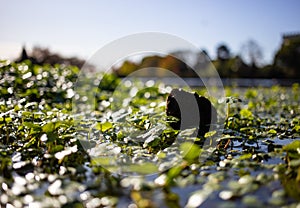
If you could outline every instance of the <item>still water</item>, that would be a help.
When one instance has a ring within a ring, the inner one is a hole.
[[[275,85],[286,86],[290,86],[295,83],[300,83],[300,79],[261,79],[239,78],[221,78],[223,79],[215,78],[194,78],[160,77],[138,77],[140,78],[135,77],[143,82],[145,82],[151,80],[165,83],[167,85],[177,85],[181,86],[186,85],[192,87],[202,87],[206,85],[203,83],[209,83],[210,85],[214,83],[218,85],[221,83],[224,86],[248,87],[270,87]]]

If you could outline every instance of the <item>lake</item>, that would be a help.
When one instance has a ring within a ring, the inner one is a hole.
[[[300,79],[268,79],[260,78],[262,79],[240,78],[221,78],[224,87],[225,86],[247,87],[270,87],[275,85],[286,86],[290,86],[295,83],[300,83]],[[191,87],[201,87],[205,86],[204,83],[218,83],[219,79],[215,78],[202,78],[204,79],[196,78],[186,78],[164,77],[139,77],[139,78],[142,82],[146,82],[150,80],[156,81],[160,81],[166,84],[167,85],[177,85],[182,86],[187,85]],[[128,78],[123,78],[126,79]]]

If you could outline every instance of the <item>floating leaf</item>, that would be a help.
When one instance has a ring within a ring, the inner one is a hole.
[[[130,172],[146,175],[147,174],[152,174],[158,172],[158,168],[155,164],[146,162],[145,163],[139,164],[133,164],[128,166],[127,169]]]
[[[202,150],[201,149],[199,146],[194,144],[194,143],[189,142],[185,142],[180,145],[180,149],[182,152],[183,158],[184,158],[190,161],[195,159],[198,158]]]
[[[251,158],[252,158],[252,154],[250,153],[246,153],[248,154],[244,154],[239,157],[240,160],[247,160]]]
[[[268,132],[268,134],[274,135],[278,133],[277,132],[275,129],[270,129]]]
[[[92,158],[91,163],[92,166],[102,166],[106,167],[112,165],[116,165],[112,162],[115,160],[113,157],[106,157],[102,156],[104,157],[96,157]]]
[[[295,132],[300,133],[300,125],[295,125],[297,126],[294,126],[292,130]]]
[[[217,132],[215,131],[210,131],[206,133],[205,133],[204,137],[206,138],[214,136]]]
[[[296,150],[300,149],[300,140],[296,140],[291,143],[284,146],[283,145],[283,150],[288,151],[298,151]]]
[[[51,122],[47,123],[42,127],[43,132],[47,133],[51,133],[51,132],[55,131],[55,123]]]
[[[96,129],[101,131],[104,132],[112,128],[113,126],[114,125],[110,122],[106,121],[107,122],[100,123],[100,122],[95,125],[95,127]]]
[[[242,109],[240,112],[241,117],[244,118],[250,119],[253,118],[253,115],[251,111],[247,109]]]

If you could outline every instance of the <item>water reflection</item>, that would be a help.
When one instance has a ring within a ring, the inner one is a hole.
[[[300,79],[293,79],[295,80],[287,79],[260,79],[240,78],[222,78],[221,80],[224,86],[228,86],[249,87],[258,87],[256,86],[265,87],[270,87],[275,85],[286,86],[290,86],[294,84],[295,83],[300,83]],[[204,83],[214,83],[216,79],[212,78],[182,78],[187,85],[193,87],[205,87]],[[151,80],[156,82],[159,81],[166,84],[167,85],[179,85],[182,83],[179,83],[177,78],[172,77],[140,77],[139,79],[144,83]]]

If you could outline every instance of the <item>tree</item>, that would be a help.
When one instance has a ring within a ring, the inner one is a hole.
[[[290,39],[286,38],[278,52],[276,54],[274,60],[274,66],[280,70],[287,78],[300,78],[300,36],[296,36]]]
[[[53,53],[47,48],[43,48],[35,46],[32,50],[31,54],[27,54],[26,50],[24,45],[20,56],[16,61],[17,62],[21,62],[27,59],[31,61],[34,64],[40,64],[38,65],[48,64],[52,65],[59,64],[71,65],[76,66],[80,68],[85,64],[85,60],[75,57],[66,58],[57,53]],[[90,65],[88,67],[92,68],[94,67]]]
[[[167,55],[160,61],[159,66],[161,68],[169,70],[180,76],[189,76],[191,71],[189,70],[187,65],[184,61],[180,60],[177,58],[171,55]]]
[[[206,63],[210,62],[210,59],[206,50],[204,49],[202,50],[197,51],[187,50],[179,50],[171,53],[171,55],[175,57],[183,62],[189,67],[196,69],[202,66],[208,64]]]
[[[242,46],[242,56],[246,63],[254,68],[258,68],[257,67],[262,65],[262,63],[263,55],[262,50],[258,43],[255,40],[251,39],[247,41]]]
[[[228,47],[224,44],[222,44],[218,46],[217,49],[217,59],[223,61],[228,60],[230,57],[230,51]]]
[[[124,77],[122,76],[126,76],[133,72],[137,70],[138,68],[137,64],[134,63],[134,62],[128,61],[126,61],[121,65],[122,66],[116,69],[115,67],[113,71],[119,76]]]

